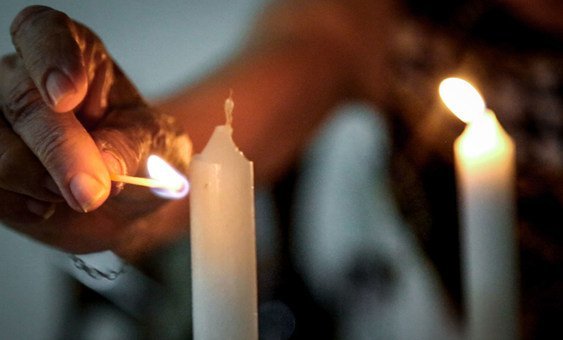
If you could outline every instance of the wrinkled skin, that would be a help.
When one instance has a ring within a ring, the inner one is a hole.
[[[148,153],[166,149],[165,159],[182,168],[188,152],[180,151],[187,143],[172,130],[167,118],[148,108],[112,61],[99,39],[86,28],[72,21],[63,14],[44,7],[34,6],[21,11],[12,24],[12,36],[18,55],[4,58],[0,66],[0,99],[4,120],[0,125],[0,219],[12,227],[50,244],[72,251],[88,251],[100,249],[129,249],[120,253],[132,253],[133,246],[148,252],[152,245],[177,236],[188,220],[185,202],[161,202],[150,196],[146,191],[129,188],[117,196],[110,196],[120,191],[110,186],[108,171],[135,174],[143,170],[144,159]],[[174,114],[182,130],[189,131],[197,150],[201,149],[215,126],[225,121],[220,106],[231,88],[235,90],[234,140],[246,156],[254,161],[257,183],[270,183],[281,176],[302,152],[304,146],[334,107],[349,100],[360,100],[382,108],[395,98],[389,94],[391,45],[397,29],[405,22],[399,0],[286,0],[276,1],[262,16],[245,46],[225,64],[199,81],[166,98],[159,105],[167,112]],[[526,23],[560,37],[563,26],[560,2],[551,0],[500,0]],[[72,180],[79,172],[92,175],[98,185],[81,185],[82,191],[72,192]],[[542,191],[541,187],[560,188],[560,171],[556,171],[542,185],[533,185],[527,190]],[[70,81],[52,81],[49,75],[51,70],[60,70]],[[46,88],[58,89],[59,96],[52,98]],[[43,221],[52,211],[51,202],[56,204],[56,214]],[[134,206],[119,202],[140,202]],[[93,211],[87,214],[75,213],[84,210]]]
[[[87,28],[69,19],[66,15],[46,7],[34,6],[25,9],[16,17],[11,27],[12,37],[17,53],[3,57],[0,66],[0,105],[3,118],[0,122],[0,220],[9,227],[48,244],[74,252],[88,252],[111,248],[124,256],[139,252],[133,248],[151,249],[151,244],[157,245],[164,238],[173,237],[183,229],[177,224],[156,223],[151,227],[152,220],[167,221],[161,215],[184,201],[169,202],[157,198],[146,189],[129,187],[110,182],[109,173],[146,176],[144,165],[149,154],[158,154],[184,172],[190,159],[191,145],[188,137],[175,130],[173,118],[158,112],[148,106],[111,58],[100,40]]]

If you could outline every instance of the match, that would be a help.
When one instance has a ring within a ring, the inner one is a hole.
[[[167,190],[176,191],[180,189],[177,185],[172,185],[169,183],[155,179],[151,178],[138,177],[123,175],[115,174],[111,173],[110,177],[112,181],[141,186],[152,188],[166,189]]]

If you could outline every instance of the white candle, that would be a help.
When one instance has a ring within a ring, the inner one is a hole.
[[[258,338],[255,236],[253,177],[253,166],[238,149],[232,139],[231,117],[234,102],[229,98],[225,104],[227,123],[215,128],[211,138],[202,153],[194,156],[190,168],[191,195],[190,200],[191,228],[193,320],[194,339],[231,339],[250,340]]]
[[[458,79],[451,79],[441,83],[440,92],[448,107],[468,124],[461,136],[455,141],[454,150],[461,228],[462,265],[467,319],[467,334],[469,339],[518,339],[518,281],[516,232],[514,219],[515,215],[514,182],[515,174],[515,150],[514,143],[500,125],[493,112],[485,109],[484,103],[477,91],[471,88],[463,90],[463,87],[470,84]],[[451,92],[457,85],[461,88]]]

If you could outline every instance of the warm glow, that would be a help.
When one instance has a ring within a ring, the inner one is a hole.
[[[176,198],[178,199],[186,196],[189,190],[189,183],[186,177],[181,174],[167,163],[161,158],[154,155],[150,155],[147,162],[147,168],[150,177],[162,183],[162,188],[150,188],[157,195],[166,198]]]
[[[440,95],[445,104],[458,118],[467,123],[469,123],[485,113],[485,103],[479,92],[468,82],[459,78],[447,78],[440,83],[439,90]]]
[[[464,156],[477,162],[487,162],[492,157],[498,158],[500,153],[504,153],[506,148],[508,148],[506,135],[492,111],[488,110],[485,114],[480,116],[472,122],[464,132],[460,141],[460,150]]]

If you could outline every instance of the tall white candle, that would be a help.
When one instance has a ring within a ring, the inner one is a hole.
[[[258,339],[255,235],[254,197],[253,184],[253,166],[238,149],[232,139],[231,117],[234,102],[229,98],[225,104],[227,123],[215,128],[211,138],[201,154],[195,155],[190,167],[191,195],[190,199],[191,229],[193,318],[194,339],[232,339],[249,340]]]
[[[442,97],[450,109],[468,124],[461,136],[455,141],[454,151],[460,213],[463,280],[467,320],[467,334],[469,339],[518,339],[518,287],[517,246],[515,224],[514,180],[515,176],[515,150],[514,143],[500,125],[493,112],[485,109],[484,102],[476,90],[472,89],[463,90],[463,86],[470,85],[459,79],[442,82],[440,90]],[[462,86],[457,90],[450,92],[455,86]]]

